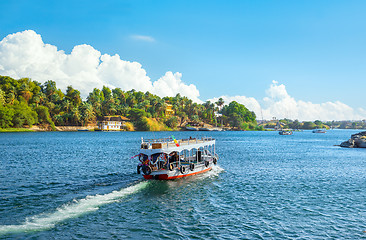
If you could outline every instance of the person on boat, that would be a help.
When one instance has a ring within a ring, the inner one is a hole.
[[[144,154],[139,154],[139,159],[141,163],[145,163],[148,159],[148,156]]]
[[[159,168],[161,168],[165,169],[169,166],[166,165],[168,164],[167,157],[165,153],[163,153],[159,155],[158,160],[158,164]]]
[[[171,152],[173,153],[169,154],[169,163],[177,163],[179,159],[179,157],[177,153],[178,152]]]

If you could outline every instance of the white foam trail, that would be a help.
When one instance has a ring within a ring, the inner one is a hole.
[[[17,225],[0,225],[0,235],[10,233],[21,232],[34,231],[38,231],[53,228],[56,224],[71,218],[75,218],[87,213],[95,211],[101,206],[107,204],[119,201],[122,198],[132,194],[144,188],[148,185],[148,181],[144,181],[132,186],[116,191],[107,194],[101,195],[87,196],[86,198],[74,201],[57,208],[55,212],[34,216],[27,218],[23,224]]]
[[[198,174],[197,177],[197,178],[201,179],[213,177],[220,175],[218,174],[222,172],[226,169],[224,169],[218,165],[214,165],[211,170],[211,171],[206,172],[202,174]]]
[[[218,165],[214,165],[212,169],[214,173],[215,172],[217,174],[223,172],[225,169],[221,167]]]
[[[209,177],[214,176],[218,176],[219,174],[220,173],[224,171],[226,169],[224,169],[218,165],[215,165],[213,166],[211,171],[207,172],[207,175],[211,176]]]

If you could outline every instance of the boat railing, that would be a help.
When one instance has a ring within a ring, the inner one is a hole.
[[[167,138],[151,139],[147,139],[141,138],[143,144],[144,143],[150,143],[148,144],[155,143],[166,143],[173,142],[173,138],[169,137],[171,138]]]
[[[203,137],[201,138],[194,138],[180,139],[176,141],[180,144],[188,145],[211,141],[216,140],[212,137]],[[174,143],[174,139],[170,137],[168,138],[151,139],[147,139],[141,138],[142,144],[147,144],[160,143],[163,145],[169,146],[169,143]]]

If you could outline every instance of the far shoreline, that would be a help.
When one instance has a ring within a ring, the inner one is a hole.
[[[45,127],[34,125],[32,127],[26,128],[0,128],[0,133],[4,133],[25,132],[164,132],[185,131],[194,133],[195,131],[188,131],[183,128],[183,127],[176,129],[165,130],[157,131],[138,131],[134,130],[130,131],[126,130],[114,131],[103,131],[95,128],[95,126],[55,126],[55,130],[53,130],[49,127]],[[243,130],[231,129],[229,130],[224,130],[227,131],[276,131],[275,129],[255,130]],[[336,130],[363,130],[361,129],[355,129],[352,128],[348,129],[333,129]],[[310,131],[312,129],[301,129],[304,130],[308,130]],[[198,132],[202,132],[204,131],[196,131]],[[213,132],[211,131],[206,131],[209,132]]]

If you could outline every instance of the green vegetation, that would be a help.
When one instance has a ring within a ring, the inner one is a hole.
[[[299,120],[282,119],[280,120],[276,120],[265,123],[262,125],[260,125],[265,127],[263,128],[275,128],[276,126],[285,129],[302,129],[306,130],[317,129],[328,129],[330,128],[329,125],[325,124],[318,120],[317,120],[313,122],[308,121],[302,122],[297,121]]]
[[[222,113],[224,117],[224,121],[226,121],[232,126],[237,129],[247,129],[254,130],[257,124],[253,125],[256,121],[256,116],[254,112],[250,112],[244,105],[240,104],[235,101],[233,101],[222,109]]]
[[[105,86],[101,90],[96,88],[88,95],[87,100],[83,101],[78,90],[69,85],[65,93],[58,89],[55,82],[50,80],[42,84],[27,78],[16,80],[6,76],[0,76],[0,128],[5,129],[12,128],[19,129],[37,124],[54,131],[56,126],[84,126],[88,124],[95,124],[97,117],[116,115],[126,116],[131,122],[126,125],[128,130],[156,131],[177,129],[190,123],[197,125],[209,124],[211,125],[232,128],[239,130],[258,130],[262,129],[257,125],[254,113],[249,111],[245,106],[236,102],[232,102],[227,106],[223,106],[224,102],[221,97],[217,103],[206,102],[202,104],[195,103],[191,100],[178,94],[174,97],[167,97],[161,98],[156,95],[133,90],[123,92],[120,88],[111,89]],[[174,116],[166,116],[167,103],[172,105]],[[218,120],[214,112],[221,112],[222,116]]]
[[[361,120],[363,121],[329,121],[325,123],[327,125],[333,128],[344,129],[366,129],[366,120]]]
[[[26,128],[8,128],[4,129],[0,128],[0,132],[34,132],[33,130]]]
[[[173,116],[169,118],[165,123],[169,128],[175,129],[178,125],[178,118],[175,116]]]
[[[264,130],[264,128],[273,128],[280,123],[282,128],[301,129],[327,128],[356,129],[366,129],[366,121],[333,121],[324,123],[318,120],[311,122],[300,122],[296,120],[284,119],[257,124],[254,112],[249,111],[245,106],[234,101],[225,106],[222,97],[215,104],[208,101],[202,104],[195,103],[191,100],[178,94],[174,97],[166,97],[162,98],[148,92],[144,93],[136,90],[124,91],[118,88],[112,89],[105,86],[100,90],[96,88],[90,93],[85,101],[81,100],[80,92],[69,85],[64,93],[56,87],[56,83],[50,80],[42,84],[27,78],[16,80],[6,76],[0,76],[0,131],[25,131],[29,127],[36,124],[50,130],[55,130],[55,126],[83,126],[96,123],[96,118],[111,115],[120,115],[129,118],[130,122],[126,123],[126,130],[131,131],[135,130],[148,131],[175,130],[185,126],[194,126],[208,124],[214,126],[230,128],[237,130]],[[166,116],[167,103],[171,104],[175,114],[171,116]],[[222,113],[220,117],[216,118],[215,113]]]
[[[234,101],[225,106],[222,97],[215,104],[208,101],[202,104],[195,103],[191,100],[178,94],[174,97],[166,97],[162,98],[148,92],[144,93],[136,90],[124,91],[118,88],[110,89],[105,86],[101,90],[96,88],[90,93],[85,101],[81,100],[80,92],[69,85],[64,93],[56,87],[56,83],[50,80],[42,84],[27,78],[16,80],[6,76],[0,76],[0,131],[24,131],[29,127],[36,124],[50,130],[55,130],[55,126],[83,126],[96,123],[96,118],[111,115],[120,115],[129,118],[131,122],[126,123],[126,129],[130,131],[136,130],[149,131],[174,130],[184,126],[208,124],[214,126],[230,128],[238,130],[264,130],[264,128],[273,128],[280,123],[282,128],[301,129],[327,128],[356,129],[366,129],[366,121],[333,121],[324,123],[318,120],[311,122],[300,122],[296,120],[284,119],[266,122],[258,125],[254,112],[249,111],[245,106]],[[166,116],[167,103],[171,104],[175,114],[171,116]],[[223,114],[219,117],[214,116],[217,112]]]

